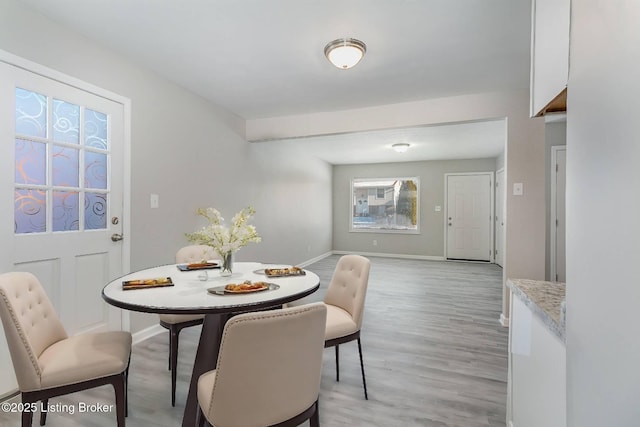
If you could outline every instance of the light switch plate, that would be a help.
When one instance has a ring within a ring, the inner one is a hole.
[[[150,197],[150,207],[154,209],[159,208],[159,195],[157,194],[151,194]]]
[[[439,205],[435,206],[435,212],[441,212],[441,207],[442,206]]]
[[[523,183],[514,183],[513,186],[513,195],[518,196],[524,195],[523,194]]]

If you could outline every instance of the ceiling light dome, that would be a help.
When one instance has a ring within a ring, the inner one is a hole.
[[[366,46],[362,41],[351,38],[340,38],[342,39],[337,39],[327,44],[324,50],[325,55],[330,62],[338,68],[343,69],[348,69],[358,64],[363,57],[366,51]]]

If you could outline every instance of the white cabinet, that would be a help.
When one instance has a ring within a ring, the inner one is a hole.
[[[512,293],[511,299],[512,303],[510,318],[507,427],[566,427],[566,351],[564,342],[545,325],[538,315],[525,305],[520,298]]]
[[[530,97],[530,112],[532,116],[542,115],[549,106],[553,109],[554,100],[564,94],[566,103],[566,91],[568,76],[569,52],[570,20],[570,0],[532,0],[531,66]]]

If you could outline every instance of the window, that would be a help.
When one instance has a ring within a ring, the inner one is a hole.
[[[108,143],[108,118],[106,114],[22,88],[15,88],[15,154],[14,217],[16,234],[106,229],[106,212],[108,193],[107,171],[110,154]]]
[[[351,231],[360,231],[417,233],[419,229],[418,221],[419,217],[418,209],[419,203],[419,181],[417,177],[404,178],[353,179],[351,187],[352,206],[351,213]]]

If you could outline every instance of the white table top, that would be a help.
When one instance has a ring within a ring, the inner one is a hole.
[[[250,262],[236,262],[233,266],[233,274],[229,277],[221,277],[218,269],[180,272],[175,264],[155,267],[131,273],[108,283],[101,292],[106,302],[112,305],[129,310],[154,313],[187,314],[221,313],[263,308],[279,305],[299,299],[316,291],[320,282],[319,278],[315,273],[305,270],[306,274],[301,276],[270,278],[254,271],[275,266],[271,264],[265,264]],[[230,283],[241,283],[246,280],[279,284],[279,289],[243,294],[235,294],[215,295],[207,292],[208,288],[223,286]],[[160,278],[158,277],[170,277],[175,286],[129,290],[122,290],[122,282],[128,280]],[[209,279],[203,282],[199,277],[204,271],[208,272]]]

